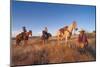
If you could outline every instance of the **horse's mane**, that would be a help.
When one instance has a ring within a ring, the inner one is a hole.
[[[73,22],[68,28],[68,29],[71,33],[72,31],[77,25],[77,24],[74,20]]]

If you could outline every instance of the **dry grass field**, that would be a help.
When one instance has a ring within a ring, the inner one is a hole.
[[[62,40],[60,44],[61,45],[58,45],[56,39],[53,38],[53,36],[51,40],[44,45],[42,43],[39,37],[33,37],[29,39],[29,44],[26,46],[25,46],[21,44],[21,45],[16,47],[15,42],[14,38],[13,40],[12,38],[11,51],[11,65],[30,65],[45,64],[60,63],[65,63],[74,62],[89,61],[95,61],[96,59],[96,50],[95,35],[93,34],[89,34],[88,37],[89,45],[87,49],[87,51],[86,49],[84,53],[81,53],[79,50],[79,49],[73,47],[69,48],[67,44],[66,46]],[[72,45],[75,45],[76,39],[77,38],[73,38],[68,42]]]

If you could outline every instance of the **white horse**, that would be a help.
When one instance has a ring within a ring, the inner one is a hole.
[[[65,44],[68,44],[68,40],[69,40],[72,34],[73,30],[77,30],[77,24],[74,20],[73,23],[71,25],[63,27],[64,28],[59,29],[58,33],[57,31],[57,36],[58,44],[60,43],[58,42],[64,39],[65,41],[64,40]]]

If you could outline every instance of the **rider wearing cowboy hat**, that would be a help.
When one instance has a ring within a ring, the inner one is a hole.
[[[88,39],[86,35],[85,30],[81,29],[79,32],[78,39],[79,46],[82,48],[86,48],[88,45]]]

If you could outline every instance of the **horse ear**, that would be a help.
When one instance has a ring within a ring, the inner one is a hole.
[[[77,22],[75,21],[73,21],[73,23],[76,27],[77,26]]]
[[[77,25],[76,21],[73,21],[74,24]]]

